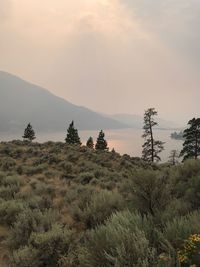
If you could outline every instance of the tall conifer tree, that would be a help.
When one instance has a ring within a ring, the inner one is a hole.
[[[86,146],[91,149],[95,148],[94,147],[94,144],[93,139],[94,138],[90,137],[89,138],[87,141]]]
[[[153,108],[149,108],[149,109],[145,111],[144,118],[144,123],[143,130],[144,128],[144,133],[142,136],[145,140],[144,144],[143,145],[142,157],[145,161],[149,162],[160,161],[161,159],[158,154],[162,152],[164,149],[164,142],[160,141],[154,139],[153,131],[153,127],[159,124],[154,120],[154,116],[158,115],[157,114],[157,111]]]
[[[97,139],[97,141],[95,147],[96,150],[100,150],[104,151],[102,150],[107,150],[109,149],[107,145],[107,141],[105,139],[105,135],[103,131],[101,130],[99,133],[99,135]]]
[[[74,121],[72,121],[69,126],[67,131],[67,135],[65,139],[66,143],[70,144],[74,144],[81,145],[81,143],[80,138],[78,134],[78,130],[74,127]]]
[[[179,163],[178,158],[179,158],[179,154],[181,154],[176,150],[172,150],[170,153],[169,159],[169,163],[173,165],[175,165]]]
[[[185,139],[184,143],[183,144],[183,148],[180,154],[180,156],[183,156],[183,160],[185,160],[189,158],[197,159],[200,154],[200,118],[195,119],[194,117],[193,119],[188,122],[189,127],[183,131],[183,136]]]
[[[32,141],[36,138],[35,133],[31,124],[29,122],[28,124],[24,131],[24,135],[21,137],[25,140],[27,140],[31,142]]]

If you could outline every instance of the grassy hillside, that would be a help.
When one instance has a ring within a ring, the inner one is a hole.
[[[147,267],[199,266],[200,258],[200,210],[200,160],[188,161],[181,165],[173,167],[169,165],[157,165],[149,166],[138,158],[132,158],[127,155],[121,156],[114,152],[97,152],[85,147],[70,146],[59,142],[57,143],[50,142],[42,144],[14,141],[0,144],[0,266],[23,267],[52,267],[56,266],[69,267],[109,267],[113,266],[120,267],[128,266]]]

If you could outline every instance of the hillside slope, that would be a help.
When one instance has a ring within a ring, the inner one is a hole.
[[[122,122],[126,124],[131,128],[141,129],[143,126],[143,117],[139,115],[131,114],[125,114],[121,113],[123,114],[114,114],[109,117],[119,122]],[[158,122],[158,126],[156,126],[156,128],[165,129],[176,129],[180,127],[176,122],[166,120],[158,117],[156,120]]]
[[[11,267],[89,267],[108,267],[112,266],[110,259],[115,259],[119,267],[129,266],[162,267],[167,266],[174,267],[199,266],[200,258],[199,252],[200,248],[200,197],[199,193],[200,185],[200,160],[190,160],[176,166],[155,164],[151,166],[140,159],[107,151],[96,151],[83,146],[72,146],[59,142],[33,143],[18,141],[0,143],[0,266]],[[145,263],[141,265],[141,259]]]
[[[31,122],[36,130],[45,132],[50,131],[52,132],[57,131],[62,131],[66,129],[66,125],[70,123],[71,120],[74,120],[78,129],[83,130],[113,129],[124,128],[127,126],[126,125],[111,118],[107,118],[84,107],[77,106],[65,100],[54,95],[48,91],[40,87],[25,81],[13,75],[0,71],[0,132],[10,132],[14,133],[22,130],[23,127],[29,122]]]

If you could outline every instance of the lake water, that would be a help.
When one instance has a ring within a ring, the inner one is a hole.
[[[128,154],[132,156],[136,156],[140,157],[142,152],[143,137],[141,137],[143,132],[142,130],[134,129],[123,129],[121,130],[105,130],[105,137],[108,142],[108,145],[110,149],[114,148],[118,153],[123,154]],[[170,135],[173,130],[154,130],[154,138],[165,142],[165,150],[161,154],[161,158],[163,162],[168,160],[169,155],[171,150],[175,149],[179,151],[182,149],[182,141],[170,139]],[[48,140],[55,141],[64,141],[66,133],[62,132],[56,133],[38,134],[36,141],[41,142],[50,141]],[[91,135],[95,141],[98,135],[98,131],[78,131],[82,142],[84,145],[89,137]],[[20,135],[11,136],[13,135],[0,135],[0,141],[7,141],[15,139],[23,139]]]

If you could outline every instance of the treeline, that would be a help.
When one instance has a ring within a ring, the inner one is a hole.
[[[96,141],[96,143],[95,145],[92,137],[89,137],[86,143],[86,146],[92,149],[95,147],[96,150],[109,150],[107,142],[105,139],[105,135],[103,131],[104,130],[101,130]],[[80,145],[82,144],[77,130],[74,125],[74,121],[72,121],[69,126],[67,130],[67,134],[65,140],[65,141],[67,144],[76,145]],[[29,123],[25,129],[24,131],[24,135],[22,137],[23,139],[28,141],[31,142],[36,138],[35,132],[31,124]]]
[[[171,133],[171,138],[177,140],[184,140],[183,133],[183,131],[179,131],[181,132],[175,132]]]
[[[158,125],[155,118],[158,114],[155,108],[150,108],[145,111],[144,116],[144,124],[143,128],[144,132],[142,136],[144,139],[142,154],[142,159],[147,162],[151,163],[155,162],[159,162],[161,159],[159,155],[164,149],[165,143],[159,140],[155,140],[154,135],[153,128]],[[180,153],[176,150],[172,150],[169,157],[169,161],[174,165],[177,163],[179,158],[183,158],[183,161],[189,158],[197,159],[200,154],[200,118],[192,118],[188,123],[188,128],[183,131],[181,135],[184,141],[183,148]],[[86,146],[92,149],[94,148],[97,150],[108,150],[108,144],[105,138],[105,133],[101,130],[97,139],[96,144],[94,144],[93,138],[90,136],[86,143]],[[65,139],[65,143],[76,145],[80,145],[82,144],[79,136],[78,131],[74,126],[74,121],[72,121],[67,131],[67,135]],[[26,128],[23,136],[24,140],[33,141],[36,137],[33,128],[29,122]]]
[[[178,158],[182,157],[184,162],[187,159],[197,159],[200,154],[200,118],[194,118],[188,121],[188,128],[183,131],[183,140],[184,138],[183,148],[179,154],[177,150],[172,150],[168,160],[174,165],[178,162]],[[164,149],[164,142],[154,139],[153,131],[153,127],[158,125],[154,118],[157,114],[157,111],[153,108],[149,108],[151,109],[146,110],[144,116],[144,132],[143,136],[145,140],[143,147],[142,158],[146,161],[153,163],[155,161],[159,161],[162,159],[158,156]]]

